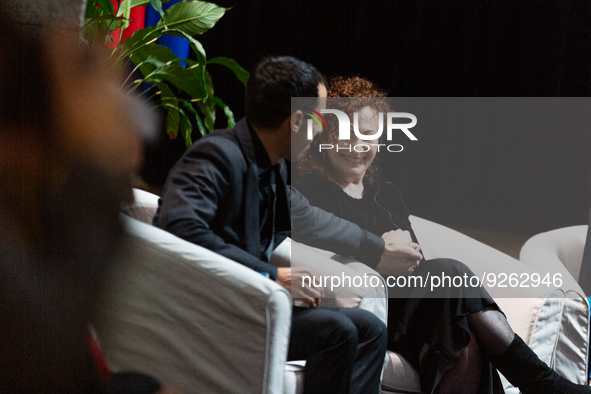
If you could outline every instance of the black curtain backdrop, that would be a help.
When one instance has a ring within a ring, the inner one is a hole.
[[[447,0],[424,1],[296,0],[216,0],[220,6],[232,7],[214,28],[199,38],[210,57],[229,56],[249,70],[261,57],[269,55],[291,55],[310,62],[327,75],[359,75],[374,81],[394,97],[480,97],[589,96],[591,88],[591,1],[472,1],[454,2]],[[505,130],[483,133],[473,129],[439,135],[428,144],[419,144],[388,160],[389,176],[402,190],[407,205],[414,214],[448,225],[457,225],[522,233],[529,235],[559,227],[586,223],[591,202],[591,131],[558,127],[552,132],[523,134]],[[182,141],[162,141],[158,146],[149,148],[144,175],[151,182],[162,183],[166,173],[185,148]],[[231,107],[238,118],[244,115],[244,87],[226,70],[212,64],[210,68],[217,94]]]

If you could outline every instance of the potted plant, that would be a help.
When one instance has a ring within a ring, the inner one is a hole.
[[[111,43],[116,64],[129,70],[124,85],[129,91],[145,95],[149,98],[158,98],[155,102],[166,110],[166,131],[170,138],[175,138],[180,134],[188,147],[192,142],[192,132],[195,124],[201,136],[213,130],[216,117],[216,108],[221,109],[225,115],[228,129],[233,127],[235,122],[232,111],[219,97],[215,96],[211,77],[207,70],[208,66],[214,64],[224,66],[231,70],[245,86],[249,75],[234,59],[223,57],[207,58],[205,50],[201,44],[195,37],[204,33],[213,27],[228,9],[206,1],[180,1],[164,11],[162,4],[171,0],[117,0],[115,5],[109,0],[87,0],[83,29],[85,36],[104,36],[106,43]],[[138,30],[125,41],[121,40],[123,30],[129,26],[131,9],[151,4],[160,16],[159,24]],[[158,39],[167,34],[181,37],[189,42],[194,59],[179,58],[168,48],[158,44]],[[119,39],[115,40],[112,34],[120,28]],[[142,76],[136,79],[137,71]]]

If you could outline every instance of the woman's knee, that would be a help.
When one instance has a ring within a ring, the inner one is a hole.
[[[470,277],[474,275],[470,268],[465,264],[457,260],[448,258],[439,258],[425,261],[420,265],[424,265],[424,268],[428,270],[432,273],[444,273],[451,276],[454,275],[463,277],[465,273]]]

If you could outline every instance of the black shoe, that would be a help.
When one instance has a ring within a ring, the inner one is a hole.
[[[491,358],[491,362],[514,386],[518,387],[523,394],[543,394],[547,393],[564,394],[591,394],[591,387],[589,386],[574,384],[559,375],[538,358],[538,357],[523,341],[517,334],[508,348],[501,354]]]

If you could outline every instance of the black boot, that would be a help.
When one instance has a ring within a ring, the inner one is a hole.
[[[538,358],[538,357],[517,334],[515,338],[508,348],[501,354],[491,358],[491,362],[514,386],[518,387],[523,394],[542,394],[546,393],[567,394],[591,394],[591,386],[573,384],[559,375]]]

